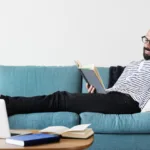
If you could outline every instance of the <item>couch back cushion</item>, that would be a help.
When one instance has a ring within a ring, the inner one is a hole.
[[[0,94],[12,96],[33,96],[38,95],[49,94],[59,90],[60,91],[77,92],[81,92],[81,77],[79,72],[76,66],[0,66]]]
[[[108,87],[109,75],[109,68],[107,67],[97,67],[97,68],[102,79],[105,87],[106,89]],[[85,83],[86,83],[84,79],[82,79],[82,93],[87,93],[87,88],[86,90]]]

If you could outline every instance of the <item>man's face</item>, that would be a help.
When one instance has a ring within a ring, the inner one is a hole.
[[[150,30],[149,30],[144,39],[145,43],[144,41],[143,53],[143,56],[145,60],[150,60]]]

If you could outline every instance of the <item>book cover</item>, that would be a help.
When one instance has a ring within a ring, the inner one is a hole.
[[[9,138],[6,139],[6,143],[17,145],[22,146],[30,146],[44,144],[55,142],[58,142],[60,139],[60,135],[52,134],[41,133],[37,133],[35,134],[31,134],[23,135],[13,136]]]
[[[101,83],[100,85],[99,79],[98,79],[93,71],[94,70],[82,69],[81,68],[82,72],[86,78],[86,80],[87,80],[89,85],[91,85],[95,87],[97,93],[106,93],[106,92],[103,86],[102,85]]]
[[[82,66],[80,62],[79,61],[75,61],[75,62],[77,66],[79,71],[80,71],[81,75],[89,85],[91,85],[95,87],[97,93],[101,93],[105,94],[106,93],[104,85],[101,77],[97,69],[94,65],[90,65]]]

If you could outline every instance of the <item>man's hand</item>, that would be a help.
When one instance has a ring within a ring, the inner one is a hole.
[[[90,86],[87,82],[86,85],[86,87],[88,91],[88,93],[95,93],[95,87],[91,85]]]

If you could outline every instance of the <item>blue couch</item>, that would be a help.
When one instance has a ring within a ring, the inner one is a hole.
[[[70,127],[82,123],[90,123],[95,133],[94,137],[95,137],[93,145],[88,149],[95,150],[150,150],[150,112],[125,115],[104,114],[100,113],[84,112],[79,115],[73,112],[46,112],[44,113],[18,114],[9,117],[9,121],[11,129],[40,129],[44,128],[48,126],[59,125]],[[80,74],[75,66],[13,66],[0,66],[0,93],[5,95],[16,96],[32,96],[52,93],[56,91],[68,91],[73,93],[82,92],[86,92],[85,85],[85,81],[81,78]],[[103,79],[104,83],[106,87],[108,86],[109,72],[109,68],[98,67],[98,69]]]

